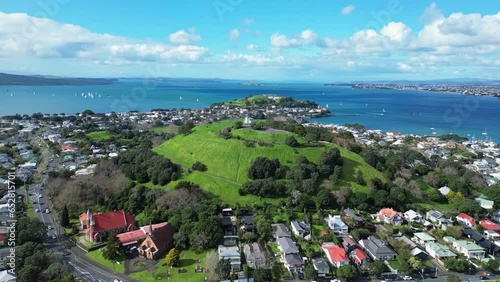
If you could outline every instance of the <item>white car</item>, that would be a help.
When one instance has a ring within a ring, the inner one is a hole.
[[[56,239],[58,237],[56,235],[52,235],[52,239]]]
[[[47,228],[49,229],[47,230],[52,230],[53,228],[53,227],[49,225]]]
[[[36,214],[37,213],[41,211],[38,209],[35,210]]]
[[[405,276],[401,278],[406,281],[410,281],[414,279],[410,276]]]

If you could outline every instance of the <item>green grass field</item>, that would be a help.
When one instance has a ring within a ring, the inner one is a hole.
[[[339,148],[344,159],[343,180],[339,185],[349,185],[355,190],[366,190],[366,187],[359,185],[355,182],[357,171],[361,171],[367,181],[375,177],[383,178],[380,172],[367,164],[361,156],[340,147],[335,144],[330,144],[325,147],[310,147],[292,148],[283,144],[286,137],[293,134],[285,133],[270,134],[247,129],[234,130],[232,134],[255,140],[262,140],[274,145],[271,147],[255,145],[255,147],[246,147],[241,140],[234,138],[226,140],[218,136],[219,131],[234,124],[235,120],[227,120],[209,125],[202,125],[193,129],[193,133],[186,136],[182,135],[177,136],[152,150],[170,159],[186,168],[190,168],[194,162],[199,161],[207,166],[207,171],[203,173],[192,173],[184,176],[181,180],[192,181],[208,191],[218,196],[225,202],[234,203],[252,202],[258,198],[239,196],[237,189],[240,185],[248,181],[247,171],[251,164],[257,157],[264,156],[271,159],[278,158],[283,165],[292,166],[300,155],[313,162],[317,162],[322,152],[332,146]],[[298,142],[303,142],[303,139],[297,136]],[[170,187],[176,183],[171,183]]]
[[[197,273],[193,270],[198,266],[205,267],[204,260],[207,252],[197,253],[190,251],[182,251],[181,256],[180,264],[178,267],[174,267],[170,269],[167,265],[164,259],[160,259],[156,265],[154,273],[147,270],[145,270],[128,275],[132,278],[137,280],[146,282],[150,281],[167,280],[175,282],[199,282],[203,281],[207,275],[206,273]],[[182,267],[187,271],[184,273],[179,273],[178,271]],[[199,259],[201,261],[199,264],[195,261]],[[169,269],[170,271],[170,277],[168,274]],[[160,279],[157,277],[161,277]]]
[[[106,140],[110,138],[111,137],[109,133],[106,131],[97,131],[89,133],[86,135],[88,136],[92,139],[97,140],[102,139]]]
[[[100,250],[97,250],[86,253],[87,257],[108,268],[119,273],[124,273],[124,254],[118,261],[120,264],[104,259]]]

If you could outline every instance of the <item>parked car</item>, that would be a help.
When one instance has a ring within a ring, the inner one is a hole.
[[[413,280],[413,277],[406,275],[407,276],[403,276],[402,279],[406,281],[410,281]]]
[[[41,211],[38,209],[35,210],[36,214],[37,213]]]
[[[58,237],[56,235],[52,235],[52,239],[56,239]]]
[[[49,225],[47,228],[49,229],[47,230],[52,230],[53,228],[53,227]]]

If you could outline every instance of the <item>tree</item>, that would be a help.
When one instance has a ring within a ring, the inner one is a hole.
[[[202,171],[206,171],[207,170],[207,166],[204,164],[198,161],[196,161],[192,166],[192,170]]]
[[[464,272],[468,267],[468,263],[464,259],[448,258],[444,263],[445,268],[456,271],[460,272]]]
[[[408,260],[409,265],[415,270],[417,270],[422,269],[422,265],[423,265],[421,260],[415,257],[410,257]]]
[[[336,270],[336,274],[338,278],[343,279],[349,280],[354,278],[356,275],[356,268],[352,265],[344,265],[342,266]]]
[[[222,231],[219,225],[218,219],[214,216],[209,216],[211,217],[201,218],[200,220],[196,225],[190,237],[191,246],[195,249],[200,251],[208,248],[215,247],[219,239],[222,235]]]
[[[259,218],[256,222],[257,233],[259,234],[259,240],[261,241],[265,241],[269,240],[272,234],[272,228],[270,223],[264,218]]]
[[[27,265],[21,269],[18,273],[17,280],[15,281],[22,282],[30,282],[37,281],[39,280],[39,276],[42,271],[40,267],[32,265]]]
[[[300,145],[294,136],[288,136],[285,140],[285,144],[288,146],[293,147],[298,147]]]
[[[487,261],[489,262],[483,263],[483,267],[485,270],[492,271],[496,271],[498,270],[500,266],[498,261],[494,259],[491,259]]]
[[[239,129],[243,127],[243,122],[241,121],[236,121],[233,126],[235,130],[236,129]]]
[[[458,240],[458,239],[462,238],[464,228],[461,226],[448,226],[446,230],[446,234],[453,237]]]
[[[375,260],[374,262],[369,265],[369,274],[376,277],[380,276],[383,273],[389,271],[389,270],[386,264],[381,260]]]
[[[180,258],[180,253],[176,248],[172,248],[168,253],[166,256],[166,261],[168,266],[176,266],[179,264]]]
[[[66,205],[65,204],[61,214],[61,225],[66,228],[68,228],[70,226],[70,222],[68,209]]]
[[[65,277],[71,274],[69,267],[60,263],[56,262],[51,264],[50,263],[49,267],[42,272],[41,275],[44,279],[44,281],[60,281]]]
[[[333,196],[331,192],[327,189],[321,189],[318,193],[316,199],[317,197],[317,203],[323,208],[328,208],[333,202]]]
[[[278,159],[272,159],[272,160],[265,157],[257,157],[252,163],[248,170],[248,177],[253,180],[258,179],[262,179],[275,177],[276,171],[281,165]]]
[[[363,175],[361,171],[358,171],[357,174],[356,178],[356,182],[360,185],[365,185],[366,183],[366,182]]]
[[[321,154],[320,159],[318,165],[319,171],[324,175],[328,175],[332,174],[335,167],[336,166],[342,166],[343,164],[343,160],[341,155],[339,149],[335,148],[330,148],[329,150],[325,151]]]
[[[221,281],[224,280],[228,279],[230,275],[231,269],[230,265],[228,260],[224,259],[220,259],[218,263],[216,268],[216,272],[218,277]]]
[[[270,269],[262,268],[256,268],[253,273],[253,277],[255,282],[265,282],[272,281],[272,273]]]
[[[463,281],[456,275],[450,274],[446,276],[446,280],[444,281],[449,282],[459,282]]]
[[[205,265],[209,272],[208,273],[208,280],[211,281],[215,281],[217,278],[217,274],[216,270],[219,262],[219,257],[217,251],[213,250],[212,250],[208,252],[207,253],[205,257]]]
[[[111,232],[108,237],[107,245],[103,253],[103,257],[108,260],[115,260],[119,258],[121,253],[120,250],[121,243],[118,238],[117,235],[113,232]]]
[[[305,266],[304,271],[305,278],[312,281],[316,280],[318,276],[317,273],[312,264],[311,265],[310,263]]]

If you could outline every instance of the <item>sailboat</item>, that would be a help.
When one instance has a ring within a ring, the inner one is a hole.
[[[382,110],[382,112],[384,112],[385,114],[386,111],[384,107]]]
[[[485,131],[481,134],[486,135],[487,135],[487,132],[485,127]]]
[[[329,108],[329,106],[330,105],[326,104],[326,108]]]
[[[182,96],[180,96],[179,99],[182,100]]]

